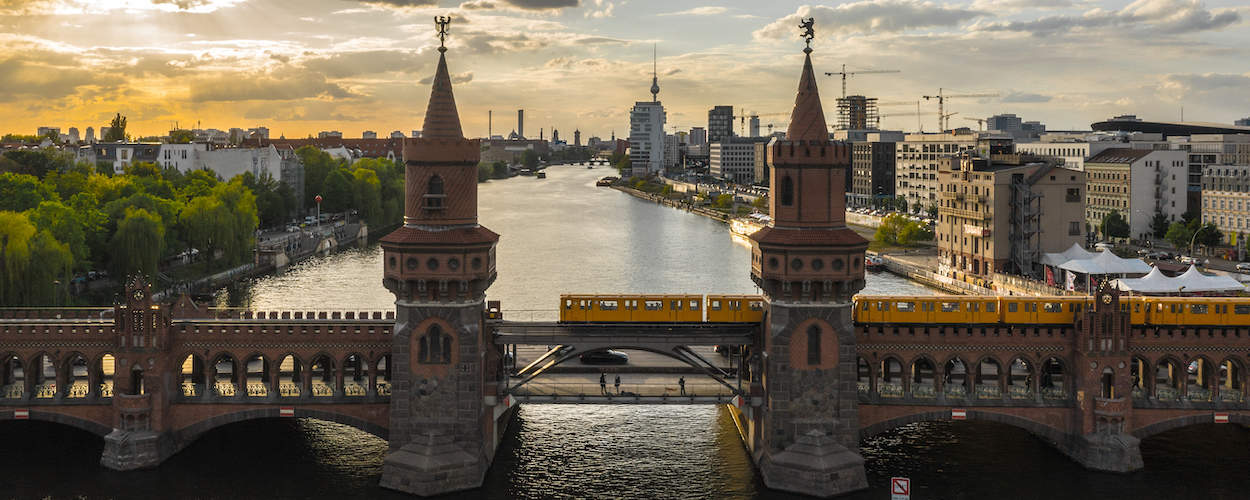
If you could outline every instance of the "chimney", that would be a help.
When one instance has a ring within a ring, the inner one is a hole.
[[[523,126],[524,124],[524,109],[517,111],[518,116],[517,133],[520,138],[523,139],[525,138]]]

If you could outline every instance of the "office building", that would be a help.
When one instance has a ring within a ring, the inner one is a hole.
[[[733,137],[717,142],[709,143],[709,174],[714,177],[738,184],[752,184],[756,182],[756,167],[757,143],[766,143],[770,138]]]
[[[748,118],[748,123],[749,137],[753,138],[760,137],[760,123],[759,116],[753,115]]]
[[[1127,220],[1130,226],[1130,238],[1142,240],[1151,238],[1151,224],[1156,213],[1162,213],[1172,222],[1181,220],[1188,207],[1186,154],[1182,151],[1114,148],[1102,151],[1085,162],[1088,184],[1085,212],[1085,218],[1091,233],[1106,239],[1100,228],[1103,220],[1112,211],[1116,211]]]
[[[664,129],[666,120],[666,113],[658,98],[658,74],[653,68],[653,81],[650,90],[653,97],[651,102],[637,101],[630,114],[629,152],[632,172],[622,174],[643,177],[662,173],[666,165],[665,156],[666,146]]]
[[[852,142],[852,157],[851,180],[849,184],[848,206],[872,206],[875,200],[895,197],[896,163],[896,143],[902,141],[904,137],[903,132],[874,132],[866,135],[866,140]]]
[[[707,142],[718,142],[733,136],[733,106],[714,106],[708,113]]]
[[[974,148],[981,136],[990,137],[990,134],[964,131],[957,131],[948,133],[930,133],[906,134],[901,142],[895,144],[895,196],[906,198],[910,211],[919,212],[937,205],[938,177],[939,164],[960,152]]]

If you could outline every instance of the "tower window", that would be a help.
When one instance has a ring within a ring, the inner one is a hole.
[[[781,202],[783,206],[790,206],[793,204],[794,192],[794,184],[792,178],[789,176],[783,177],[781,193]]]
[[[427,193],[424,196],[424,206],[426,210],[440,210],[444,208],[444,200],[446,196],[444,189],[444,183],[440,176],[436,175],[430,178],[427,189]]]
[[[418,362],[425,364],[442,364],[450,362],[451,354],[452,340],[450,336],[442,333],[438,325],[432,325],[429,329],[426,334],[419,339],[418,352]]]
[[[815,325],[811,325],[807,331],[807,361],[808,365],[819,365],[821,361],[821,329]]]

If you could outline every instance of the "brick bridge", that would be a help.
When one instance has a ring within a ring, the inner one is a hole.
[[[144,282],[131,281],[117,306],[92,310],[5,311],[0,319],[0,419],[41,419],[78,427],[105,437],[102,465],[121,470],[155,466],[211,428],[245,419],[307,416],[345,423],[389,439],[389,450],[383,461],[382,487],[429,496],[481,486],[516,403],[507,392],[502,342],[558,342],[576,351],[622,346],[686,355],[672,340],[644,335],[607,340],[591,331],[582,339],[559,327],[505,329],[487,320],[486,292],[496,278],[496,234],[477,223],[477,176],[481,144],[463,136],[442,46],[420,137],[404,140],[405,184],[404,225],[383,239],[383,285],[396,296],[394,313],[253,313],[199,308],[185,299],[171,305],[154,304]],[[868,487],[859,438],[915,421],[961,418],[997,421],[1022,427],[1048,440],[1086,467],[1117,471],[1140,469],[1139,439],[1174,427],[1216,421],[1248,423],[1242,360],[1250,351],[1250,330],[1226,328],[1144,328],[1131,325],[1114,291],[1103,291],[1072,325],[853,325],[852,296],[864,287],[864,240],[845,226],[844,171],[850,164],[849,146],[829,140],[808,47],[786,136],[767,144],[772,224],[751,235],[751,276],[765,297],[765,320],[746,334],[712,329],[697,334],[745,339],[731,411],[747,449],[768,488],[827,497]]]

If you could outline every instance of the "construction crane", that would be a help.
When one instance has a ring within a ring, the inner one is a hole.
[[[945,94],[943,89],[939,87],[939,92],[932,96],[928,95],[922,96],[925,100],[937,99],[939,108],[938,112],[939,118],[939,131],[944,131],[949,129],[948,114],[945,113],[944,103],[947,99],[958,98],[996,97],[1000,95],[997,92],[991,93],[955,94]]]
[[[963,119],[965,120],[976,121],[978,124],[978,131],[980,131],[984,130],[984,124],[986,120],[985,119],[975,118],[964,117]]]
[[[825,72],[826,76],[841,75],[841,96],[844,100],[847,95],[847,77],[852,75],[863,74],[897,73],[902,72],[898,70],[863,70],[848,72],[846,70],[846,65],[842,64],[840,72]]]

